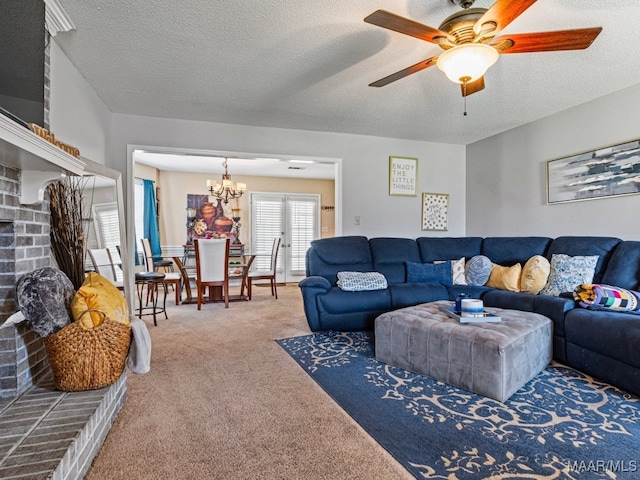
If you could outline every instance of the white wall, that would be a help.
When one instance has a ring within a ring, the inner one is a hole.
[[[546,161],[598,148],[640,138],[640,84],[479,142],[467,146],[466,201],[466,235],[475,236],[539,235],[553,237],[564,235],[616,236],[626,240],[639,240],[640,226],[637,213],[640,208],[640,195],[624,196],[567,203],[546,205]]]
[[[50,79],[51,83],[50,100],[50,129],[60,141],[78,148],[82,157],[104,165],[106,161],[111,112],[102,101],[54,41],[51,44],[51,72]]]
[[[465,188],[464,184],[465,154],[464,146],[355,135],[222,124],[113,114],[112,137],[109,165],[118,170],[131,172],[127,149],[128,145],[262,153],[266,156],[291,155],[338,158],[342,166],[342,180],[336,200],[336,215],[342,205],[342,235],[410,237],[414,238],[425,235],[460,236],[465,234]],[[419,157],[418,180],[418,197],[388,196],[388,155]],[[450,193],[449,232],[425,232],[421,230],[421,192]],[[361,226],[354,226],[354,216],[360,216]]]

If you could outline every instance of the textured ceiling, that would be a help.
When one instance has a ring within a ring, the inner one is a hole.
[[[503,55],[486,75],[486,89],[467,98],[468,116],[463,116],[464,102],[458,85],[452,83],[436,68],[427,69],[379,89],[367,84],[441,52],[438,46],[365,23],[362,19],[380,7],[434,27],[459,8],[447,0],[406,0],[392,1],[350,0],[230,0],[59,0],[78,29],[56,36],[57,43],[109,108],[118,113],[335,132],[341,132],[459,144],[467,144],[635,84],[640,67],[640,2],[633,0],[539,0],[503,31],[519,33],[600,26],[604,29],[589,50]],[[477,0],[474,7],[489,7],[494,0]]]

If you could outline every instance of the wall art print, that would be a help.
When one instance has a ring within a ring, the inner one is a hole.
[[[216,204],[210,202],[210,195],[192,194],[187,194],[187,207],[192,207],[196,209],[196,217],[190,232],[187,225],[187,237],[191,233],[191,238],[202,238],[214,236],[225,236],[234,241],[235,237],[233,230],[233,220],[226,216],[222,204],[222,200],[218,199]]]
[[[547,161],[547,204],[551,204],[634,194],[640,193],[640,140],[635,140],[630,142],[619,144],[558,159]]]
[[[389,195],[408,196],[417,196],[417,175],[418,159],[416,158],[391,156],[389,158]]]
[[[448,218],[449,194],[430,193],[423,193],[422,200],[422,230],[443,231],[448,231]]]

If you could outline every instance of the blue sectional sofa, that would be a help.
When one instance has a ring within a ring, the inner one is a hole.
[[[640,389],[640,314],[591,310],[579,307],[570,295],[552,296],[540,294],[536,295],[478,286],[406,282],[407,262],[426,263],[485,255],[495,264],[506,266],[523,265],[534,255],[541,255],[551,260],[553,254],[565,254],[571,256],[598,256],[593,283],[602,283],[636,291],[640,290],[640,242],[608,237],[566,236],[553,239],[545,237],[422,237],[417,239],[397,238],[368,238],[361,236],[344,236],[313,241],[306,255],[306,278],[299,283],[303,299],[305,315],[311,330],[372,330],[375,318],[382,313],[404,307],[439,300],[454,300],[459,293],[465,293],[472,298],[481,298],[486,306],[529,311],[545,315],[553,321],[553,355],[556,360],[637,395]],[[384,274],[388,285],[385,289],[369,291],[344,291],[337,286],[337,274],[344,271],[377,272]]]

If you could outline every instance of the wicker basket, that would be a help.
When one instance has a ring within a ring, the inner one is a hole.
[[[81,391],[101,388],[115,383],[123,372],[131,340],[131,326],[109,319],[103,312],[99,312],[106,316],[102,324],[92,329],[85,329],[80,321],[76,321],[44,339],[45,346],[49,361],[53,371],[55,385],[58,390],[65,391]],[[95,310],[87,310],[84,314]]]

